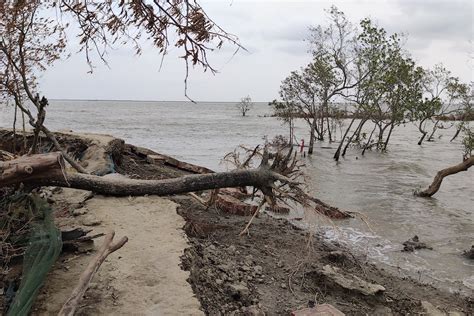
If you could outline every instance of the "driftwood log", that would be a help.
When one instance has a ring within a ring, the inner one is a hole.
[[[48,178],[51,174],[62,173],[64,162],[60,152],[53,152],[55,153],[42,154],[27,156],[23,156],[16,159],[0,162],[0,187],[27,182],[35,182],[37,179]]]
[[[106,258],[112,253],[119,249],[128,241],[128,237],[123,237],[117,242],[113,244],[113,240],[115,233],[111,232],[105,236],[103,244],[94,257],[90,262],[80,277],[77,285],[74,289],[71,295],[65,303],[58,314],[58,316],[73,316],[91,281]]]
[[[243,187],[247,186],[262,187],[270,186],[274,181],[281,180],[291,182],[291,180],[286,178],[264,165],[259,168],[207,174],[194,174],[176,178],[160,180],[143,180],[110,178],[78,173],[66,173],[63,168],[64,162],[60,152],[25,156],[5,162],[0,162],[0,187],[24,183],[30,186],[56,186],[87,190],[100,194],[116,196],[133,196],[154,195],[163,196],[198,191],[230,187]]]
[[[474,165],[474,156],[470,156],[462,162],[454,166],[449,167],[441,170],[437,173],[430,186],[426,189],[422,191],[414,193],[417,195],[423,197],[430,197],[437,193],[441,185],[444,178],[450,175],[452,175],[463,171],[467,171],[470,167]]]
[[[65,172],[63,158],[60,152],[53,153],[25,156],[5,162],[0,162],[0,187],[18,185],[22,183],[31,188],[43,186],[58,186],[86,190],[105,195],[116,196],[136,196],[151,195],[164,196],[224,188],[232,188],[253,187],[261,191],[269,203],[270,208],[276,207],[276,200],[291,200],[306,207],[311,207],[317,212],[333,218],[339,218],[350,217],[349,213],[329,206],[303,192],[299,183],[294,180],[296,162],[290,160],[290,154],[283,156],[265,154],[259,167],[247,169],[238,169],[233,171],[202,174],[193,174],[175,178],[159,180],[139,180],[133,179],[104,177],[87,174]],[[237,209],[242,210],[241,215],[250,215],[254,213],[255,207],[233,199],[228,195],[216,196],[216,203],[226,208]],[[270,166],[269,160],[273,160]]]

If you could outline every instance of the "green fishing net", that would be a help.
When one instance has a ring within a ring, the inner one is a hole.
[[[23,194],[19,195],[11,196],[7,199],[10,204],[14,202],[16,208],[24,212],[22,216],[26,218],[30,217],[31,221],[27,223],[28,229],[26,247],[25,253],[23,259],[23,270],[21,282],[18,290],[8,311],[7,315],[28,315],[31,308],[34,303],[38,293],[44,282],[48,273],[60,254],[62,246],[61,236],[60,232],[55,226],[51,208],[44,200],[34,195],[28,195]],[[19,215],[9,214],[15,216]]]

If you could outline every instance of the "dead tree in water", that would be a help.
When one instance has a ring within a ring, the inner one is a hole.
[[[454,166],[449,167],[439,171],[435,177],[431,185],[426,189],[422,191],[414,193],[415,195],[423,197],[430,197],[437,193],[441,185],[444,178],[450,175],[456,174],[463,171],[467,171],[470,167],[474,165],[474,156],[471,156],[463,161],[463,162],[458,164]]]
[[[237,105],[236,103],[236,107],[242,115],[243,116],[245,117],[247,113],[248,112],[253,108],[254,104],[250,96],[248,96],[241,98],[241,100]]]

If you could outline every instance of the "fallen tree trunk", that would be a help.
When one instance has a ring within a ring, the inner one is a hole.
[[[436,193],[439,189],[441,185],[444,178],[450,175],[458,173],[463,171],[467,171],[470,167],[474,165],[474,156],[470,156],[469,158],[465,159],[462,163],[443,169],[438,172],[430,186],[426,189],[420,192],[416,192],[415,195],[423,197],[430,197]]]
[[[125,178],[107,177],[76,173],[66,173],[64,169],[64,161],[60,152],[25,156],[5,162],[0,162],[0,187],[24,184],[31,188],[43,186],[58,186],[91,191],[99,194],[115,196],[137,196],[150,195],[165,196],[199,191],[214,190],[224,188],[240,188],[249,186],[259,189],[267,196],[274,197],[273,190],[277,181],[284,185],[289,185],[293,194],[284,195],[290,197],[296,202],[305,205],[312,201],[314,209],[318,212],[332,218],[346,218],[351,216],[349,212],[342,211],[308,195],[298,188],[298,184],[285,176],[286,171],[295,169],[295,162],[288,165],[277,159],[270,167],[264,158],[260,167],[251,169],[239,169],[227,172],[188,175],[176,178],[157,180],[138,180]],[[255,206],[242,202],[228,194],[215,196],[217,205],[232,213],[238,213],[245,216],[253,214]],[[276,204],[272,203],[269,208],[274,208]],[[278,195],[282,194],[279,189]]]
[[[63,169],[63,162],[61,153],[54,153],[26,156],[9,161],[0,163],[0,187],[24,183],[31,187],[46,186],[56,186],[87,190],[100,194],[116,196],[132,196],[155,195],[161,196],[230,187],[243,187],[247,186],[262,187],[270,186],[275,181],[285,178],[265,166],[253,169],[241,170],[208,174],[187,175],[182,177],[162,180],[143,180],[110,178],[78,173],[65,173]]]
[[[55,171],[52,173],[61,173],[65,162],[62,160],[61,153],[54,152],[54,153],[43,154],[27,156],[23,156],[16,159],[12,159],[4,162],[0,162],[0,187],[32,181],[50,176],[50,171]]]

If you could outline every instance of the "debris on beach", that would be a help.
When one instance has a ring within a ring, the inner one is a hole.
[[[432,250],[434,249],[426,244],[427,243],[421,242],[420,243],[419,238],[416,234],[413,238],[406,241],[403,244],[404,247],[402,251],[407,252],[413,252],[414,250],[421,249],[427,249]]]
[[[345,275],[339,268],[329,265],[325,265],[322,270],[319,270],[318,272],[332,282],[343,288],[351,291],[355,291],[367,296],[374,295],[385,291],[385,288],[381,285],[368,282],[354,275],[349,274]]]
[[[469,259],[474,259],[474,245],[472,245],[470,250],[466,250],[463,252],[463,256],[464,256]]]

